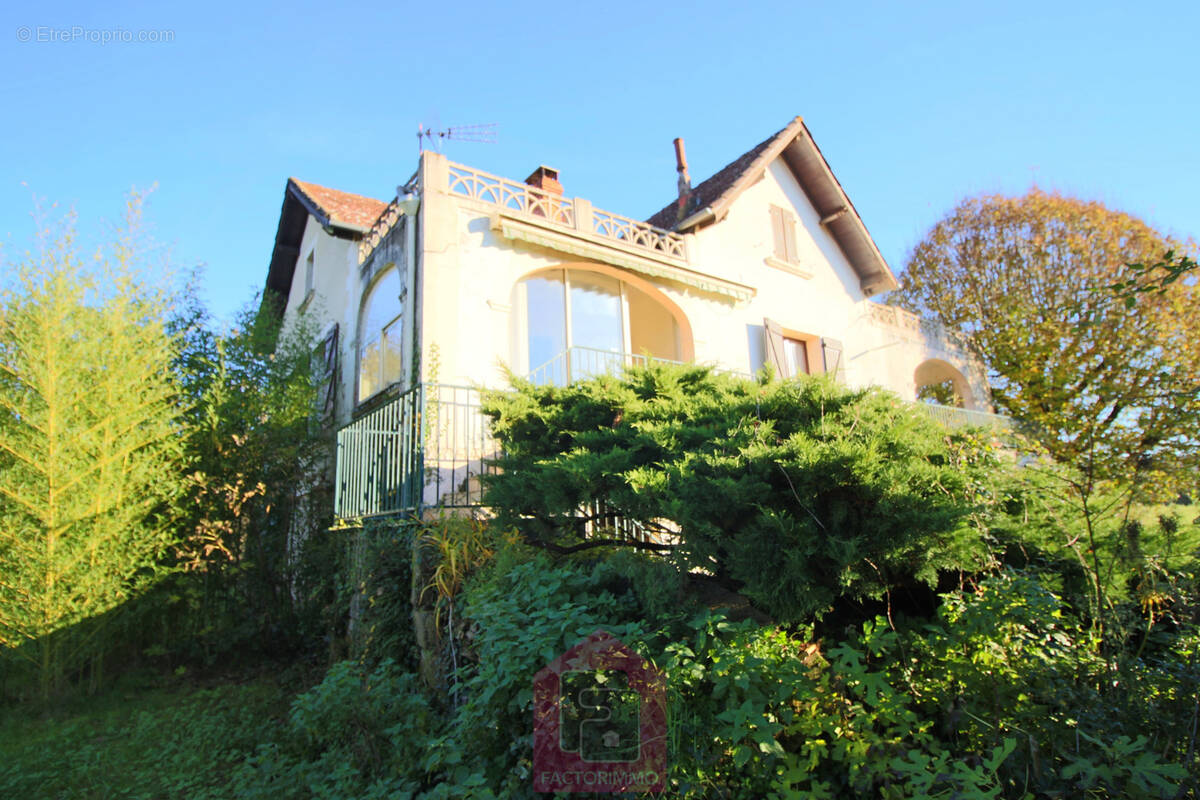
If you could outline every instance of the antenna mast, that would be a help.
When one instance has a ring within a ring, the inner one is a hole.
[[[443,141],[454,141],[480,143],[495,143],[497,123],[483,123],[448,127],[444,130],[436,131],[419,123],[417,132],[418,148],[418,155],[427,147],[424,142],[428,142],[436,152],[441,152],[441,146]]]

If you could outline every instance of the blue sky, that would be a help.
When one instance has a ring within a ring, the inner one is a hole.
[[[686,3],[484,3],[461,1],[370,5],[94,3],[7,4],[0,12],[0,77],[7,120],[0,130],[0,239],[10,260],[29,245],[33,194],[78,212],[83,241],[94,241],[120,213],[125,191],[157,184],[148,217],[180,268],[204,264],[204,294],[217,316],[228,317],[263,284],[287,176],[387,199],[416,167],[416,126],[497,122],[497,144],[449,144],[450,159],[520,180],[541,162],[558,167],[568,194],[587,197],[600,208],[642,218],[673,199],[675,178],[672,138],[685,137],[694,181],[705,177],[801,114],[894,270],[900,271],[909,248],[961,197],[982,192],[1021,192],[1032,183],[1096,199],[1139,215],[1169,234],[1200,237],[1200,61],[1195,54],[1200,8],[1196,3],[996,3]],[[85,40],[111,30],[174,32],[167,43],[100,43]],[[82,31],[77,41],[43,40],[76,27]]]

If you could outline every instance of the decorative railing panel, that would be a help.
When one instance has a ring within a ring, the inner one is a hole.
[[[422,440],[423,389],[418,385],[338,430],[337,442],[334,508],[338,518],[366,517],[416,508],[419,502],[422,486]]]
[[[969,352],[969,342],[965,336],[948,328],[938,321],[923,318],[902,308],[875,303],[870,303],[870,318],[876,323],[910,332],[925,339],[944,350],[958,351],[964,353]]]
[[[684,239],[679,235],[621,215],[592,208],[585,200],[577,204],[571,199],[450,162],[448,166],[448,190],[452,193],[496,206],[503,211],[534,218],[592,237],[681,261],[687,261]]]
[[[337,518],[359,518],[416,511],[423,506],[467,507],[480,505],[483,491],[478,477],[490,468],[487,462],[497,451],[481,409],[478,389],[444,384],[423,384],[402,393],[338,431],[334,505]]]
[[[358,259],[360,264],[364,263],[369,256],[395,226],[402,215],[399,203],[399,198],[395,198],[387,206],[369,230],[358,243]]]
[[[645,366],[650,363],[679,364],[683,362],[653,357],[643,354],[632,354],[579,346],[573,346],[549,361],[534,368],[529,374],[528,379],[536,385],[565,385],[578,380],[582,380],[596,375],[617,373],[624,367]]]
[[[455,164],[449,164],[449,190],[452,193],[494,205],[506,210],[539,218],[571,228],[575,228],[575,210],[571,200],[529,186]]]
[[[679,235],[615,213],[594,209],[592,214],[593,222],[593,233],[602,237],[633,246],[649,250],[675,259],[686,260],[686,252],[683,238]]]

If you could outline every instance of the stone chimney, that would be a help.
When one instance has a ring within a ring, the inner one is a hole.
[[[558,179],[558,170],[541,164],[530,176],[525,179],[526,184],[530,186],[544,191],[549,194],[563,195],[563,188]]]
[[[677,164],[678,180],[678,200],[676,220],[677,224],[685,218],[690,210],[692,189],[689,175],[683,138],[674,138],[674,144]]]

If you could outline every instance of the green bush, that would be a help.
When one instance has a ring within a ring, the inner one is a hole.
[[[377,663],[390,658],[405,669],[414,672],[418,662],[417,647],[413,630],[411,595],[413,557],[412,552],[416,523],[409,521],[396,523],[368,522],[361,531],[344,533],[351,538],[345,545],[354,552],[352,574],[344,585],[344,592],[359,593],[359,615],[354,636],[356,650],[367,663]]]
[[[495,509],[501,525],[518,528],[530,542],[561,552],[595,546],[604,536],[586,537],[579,509],[599,505],[652,531],[678,532],[680,541],[670,554],[682,569],[704,569],[781,621],[804,621],[825,613],[838,599],[880,598],[893,586],[919,581],[933,585],[940,570],[978,570],[990,559],[972,513],[990,499],[988,479],[997,461],[986,444],[968,434],[949,434],[897,397],[879,390],[848,390],[824,378],[760,383],[718,375],[703,367],[660,365],[629,370],[623,378],[604,376],[562,387],[517,384],[515,392],[489,394],[483,406],[504,449],[498,473],[486,477],[486,502]]]
[[[354,662],[342,661],[332,667],[319,685],[294,699],[287,720],[276,739],[260,745],[232,777],[231,787],[238,798],[384,798],[409,797],[420,788],[418,764],[426,757],[426,743],[437,733],[437,721],[412,674],[400,671],[392,661],[385,661],[369,674]]]
[[[460,763],[470,765],[469,773],[485,779],[485,785],[505,797],[532,797],[532,692],[534,675],[556,657],[601,627],[633,647],[645,637],[637,598],[629,589],[629,581],[602,563],[555,564],[547,555],[512,546],[501,550],[493,564],[477,575],[466,590],[463,616],[471,622],[468,633],[474,658],[460,669],[455,690],[463,699],[453,715],[453,741],[439,751],[452,760],[435,766],[448,770]]]

